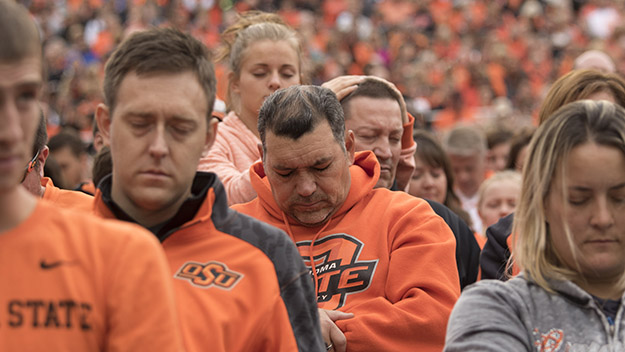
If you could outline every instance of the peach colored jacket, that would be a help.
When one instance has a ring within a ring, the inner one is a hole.
[[[208,171],[216,173],[225,187],[229,205],[248,202],[256,197],[256,193],[251,184],[249,174],[249,167],[254,163],[261,160],[257,145],[261,142],[244,124],[235,113],[231,111],[225,117],[223,121],[219,123],[215,141],[211,149],[205,152],[199,163],[198,171]]]

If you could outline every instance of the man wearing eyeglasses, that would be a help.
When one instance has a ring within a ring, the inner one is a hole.
[[[92,211],[93,207],[93,197],[81,192],[61,189],[55,186],[49,177],[43,177],[43,169],[46,161],[49,155],[49,150],[46,144],[47,136],[45,117],[41,114],[35,137],[35,142],[33,148],[33,156],[26,166],[21,183],[29,192],[38,197],[40,197],[59,206],[88,211]]]

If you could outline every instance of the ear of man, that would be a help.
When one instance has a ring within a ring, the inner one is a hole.
[[[97,106],[95,115],[98,128],[100,132],[106,140],[110,140],[110,127],[111,123],[110,110],[108,106],[102,103]]]

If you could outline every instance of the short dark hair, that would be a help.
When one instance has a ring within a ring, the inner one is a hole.
[[[0,0],[0,62],[16,62],[25,58],[36,57],[41,58],[42,52],[41,40],[37,27],[26,9],[12,0]]]
[[[363,82],[359,83],[357,88],[340,101],[344,112],[345,120],[350,119],[349,102],[356,97],[365,97],[379,99],[390,99],[396,101],[401,110],[403,104],[400,101],[404,98],[387,83],[381,80],[372,78],[366,78]],[[403,123],[406,112],[402,110],[401,114],[402,122]]]
[[[136,32],[120,44],[106,64],[104,83],[104,99],[112,115],[115,105],[119,86],[127,74],[135,72],[138,76],[157,73],[179,73],[191,71],[195,74],[204,91],[208,106],[207,119],[211,117],[216,91],[216,80],[210,54],[206,46],[192,36],[171,28],[155,28],[144,31]]]
[[[86,146],[85,145],[77,134],[75,133],[64,130],[50,138],[49,144],[48,145],[51,153],[52,153],[65,147],[69,147],[73,155],[78,158],[87,152]]]
[[[329,89],[317,86],[307,85],[296,85],[285,89],[281,89],[275,92],[267,98],[260,109],[258,121],[258,129],[264,152],[266,148],[265,139],[267,129],[277,136],[284,136],[296,140],[306,133],[310,132],[322,121],[328,121],[335,140],[344,148],[345,134],[345,128],[343,111],[335,94]]]

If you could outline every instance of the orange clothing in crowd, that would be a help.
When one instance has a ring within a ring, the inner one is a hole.
[[[353,318],[335,322],[345,335],[348,351],[442,351],[447,321],[452,308],[460,293],[458,274],[455,258],[455,239],[450,229],[425,201],[402,192],[393,192],[383,188],[373,189],[379,177],[380,167],[374,154],[369,151],[356,153],[354,164],[350,167],[351,187],[345,201],[325,225],[315,228],[302,226],[282,212],[272,196],[271,188],[260,162],[253,165],[250,172],[252,184],[259,196],[250,203],[235,205],[233,208],[287,231],[297,246],[314,278],[319,308],[355,313]]]
[[[90,182],[85,182],[81,183],[77,189],[74,190],[93,196],[94,194],[95,196],[96,188],[94,184],[93,181],[88,181]]]
[[[169,277],[173,280],[184,341],[188,352],[209,351],[213,352],[262,351],[319,351],[324,348],[312,284],[307,270],[287,236],[281,231],[228,208],[223,186],[214,174],[199,172],[194,180],[192,195],[171,220],[152,230],[161,241],[169,263]],[[103,217],[134,221],[111,200],[111,175],[100,182],[95,201],[97,214]]]
[[[226,190],[229,205],[247,202],[255,198],[256,194],[250,183],[249,168],[253,163],[260,160],[260,153],[257,147],[261,140],[248,129],[235,113],[231,111],[225,117],[223,121],[219,123],[214,143],[201,159],[197,171],[208,171],[216,173]]]
[[[73,212],[40,200],[27,219],[14,228],[0,234],[0,351],[133,351],[182,351],[182,343],[175,313],[174,298],[165,257],[156,239],[139,226],[113,221],[105,221],[88,214],[77,215]]]
[[[487,238],[483,235],[479,233],[475,232],[474,231],[474,236],[480,248],[480,250],[483,249],[484,246],[487,240]]]
[[[62,189],[56,187],[51,179],[47,177],[43,177],[41,180],[41,184],[45,189],[42,199],[52,203],[60,207],[63,207],[83,210],[91,213],[93,209],[93,197],[82,192]]]
[[[434,126],[436,130],[441,131],[447,130],[453,128],[456,124],[461,123],[473,123],[476,119],[478,113],[478,109],[474,107],[464,107],[459,111],[454,110],[454,109],[450,107],[444,109],[435,115]]]

